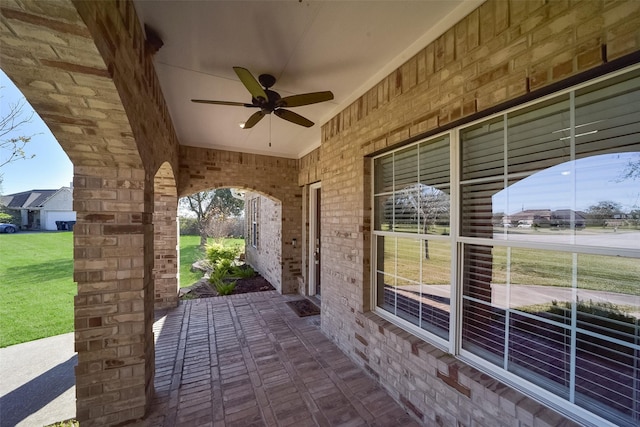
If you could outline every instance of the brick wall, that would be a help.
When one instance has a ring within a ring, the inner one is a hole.
[[[260,195],[255,193],[246,193],[245,202],[245,212],[249,213],[249,205],[257,198],[257,215],[258,239],[257,247],[253,247],[251,240],[251,225],[252,219],[248,214],[246,227],[247,233],[245,244],[246,262],[262,275],[266,279],[281,293],[290,293],[294,291],[288,289],[284,289],[289,292],[283,292],[282,285],[282,257],[281,253],[282,245],[281,239],[282,233],[282,204],[279,202]]]
[[[509,387],[481,373],[371,313],[370,288],[370,163],[367,156],[451,125],[456,122],[586,71],[609,67],[612,61],[633,54],[638,62],[640,47],[640,1],[611,2],[605,1],[512,1],[490,0],[455,25],[323,126],[321,148],[300,159],[299,184],[305,185],[322,180],[322,212],[323,276],[322,329],[354,360],[376,378],[412,413],[426,425],[560,425],[571,425],[569,421]]]

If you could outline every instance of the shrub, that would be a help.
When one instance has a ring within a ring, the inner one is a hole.
[[[180,231],[180,235],[194,235],[198,236],[199,234],[198,224],[196,218],[184,217],[179,217]]]
[[[235,259],[239,252],[238,248],[232,247],[226,247],[219,243],[213,243],[206,246],[205,253],[206,253],[206,257],[212,265],[216,265],[220,259],[225,259],[232,261]]]
[[[234,268],[232,261],[228,259],[224,258],[217,261],[214,270],[223,277],[224,277],[231,274]]]
[[[209,281],[212,286],[221,296],[230,295],[234,290],[236,285],[236,281],[224,281],[224,274],[220,273],[225,271],[222,269],[213,272],[210,277]],[[222,274],[222,277],[219,275]]]
[[[255,270],[250,266],[245,264],[246,265],[240,266],[233,266],[231,272],[232,276],[240,278],[250,278],[255,276],[256,274]]]

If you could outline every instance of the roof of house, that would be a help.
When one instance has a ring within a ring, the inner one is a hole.
[[[61,190],[68,187],[63,187],[60,189],[55,189],[33,190],[2,196],[0,200],[0,203],[11,209],[35,209],[40,208],[55,194]]]

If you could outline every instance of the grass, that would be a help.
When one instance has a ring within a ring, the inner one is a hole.
[[[73,232],[53,232],[51,233],[28,233],[0,234],[0,348],[29,341],[74,331],[74,297],[77,293],[77,287],[73,279]],[[191,264],[202,257],[198,236],[180,236],[180,286],[188,286],[201,279],[201,274],[189,271]],[[223,239],[223,244],[244,247],[244,239]]]
[[[579,289],[603,291],[633,295],[638,295],[638,277],[640,277],[640,263],[637,259],[621,257],[586,254],[580,254],[577,258],[577,281]],[[573,271],[573,254],[569,253],[519,248],[512,248],[510,256],[510,280],[511,284],[563,287],[571,287],[571,283]],[[503,247],[493,247],[493,283],[506,283],[507,275],[507,249]]]
[[[73,301],[77,292],[76,285],[73,281],[73,232],[55,232],[53,233],[20,233],[0,235],[0,348],[41,338],[57,335],[73,331],[74,318]]]
[[[430,259],[421,259],[420,252],[425,250],[422,242],[408,238],[398,238],[397,242],[392,238],[385,238],[385,272],[393,274],[397,267],[396,275],[409,281],[420,282],[420,271],[422,267],[422,283],[430,285],[450,285],[450,246],[447,241],[433,240],[429,242]],[[633,295],[638,295],[638,277],[640,277],[640,263],[637,259],[614,256],[580,254],[577,258],[577,279],[579,289],[603,291]],[[561,252],[521,248],[512,248],[510,256],[510,284],[562,287],[571,287],[573,258],[573,254]],[[492,251],[493,257],[492,282],[504,284],[507,280],[507,248],[495,245]],[[405,285],[410,283],[399,279],[398,284]],[[396,245],[398,255],[395,257]]]

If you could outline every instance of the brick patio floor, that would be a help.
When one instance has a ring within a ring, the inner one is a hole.
[[[156,339],[156,355],[155,400],[144,424],[148,426],[291,426],[419,426],[416,422],[368,375],[345,355],[320,331],[320,316],[300,318],[284,303],[300,296],[283,296],[273,291],[185,301],[175,309],[158,313],[154,328]]]

